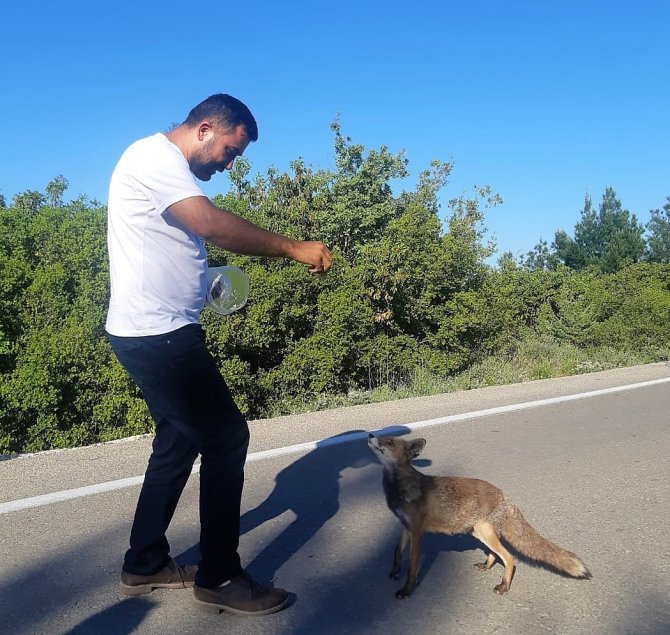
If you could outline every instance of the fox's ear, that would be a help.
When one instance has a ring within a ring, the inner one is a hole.
[[[423,438],[419,438],[413,440],[409,445],[409,449],[412,457],[416,457],[420,455],[424,448],[426,444],[426,440]]]

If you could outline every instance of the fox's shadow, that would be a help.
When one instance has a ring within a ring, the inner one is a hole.
[[[466,534],[449,535],[432,533],[425,533],[422,542],[422,556],[417,577],[417,589],[420,588],[422,581],[426,577],[432,566],[440,554],[445,553],[457,552],[461,553],[471,551],[480,551],[482,554],[481,562],[485,560],[489,550],[477,539],[470,535]],[[409,565],[409,547],[408,545],[403,563],[404,566],[399,581],[404,583],[407,573],[407,569]],[[392,559],[389,555],[389,569],[390,571]]]

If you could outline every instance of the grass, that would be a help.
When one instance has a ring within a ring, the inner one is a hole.
[[[483,359],[460,373],[446,377],[437,376],[424,367],[417,368],[406,382],[395,385],[385,385],[369,390],[353,390],[346,394],[334,395],[323,394],[312,400],[279,400],[273,403],[265,416],[269,417],[400,399],[446,393],[477,388],[580,374],[661,361],[670,360],[670,350],[663,347],[650,346],[637,351],[621,351],[608,347],[582,349],[546,336],[531,335],[513,345],[507,350]]]

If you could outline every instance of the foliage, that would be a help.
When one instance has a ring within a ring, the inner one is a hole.
[[[247,307],[225,319],[205,309],[202,316],[209,346],[242,411],[249,417],[259,417],[395,394],[411,388],[425,392],[592,369],[620,363],[626,350],[637,359],[661,359],[670,348],[670,277],[665,238],[670,208],[658,211],[648,229],[657,240],[650,249],[652,263],[640,263],[640,227],[609,188],[597,214],[587,202],[573,239],[565,237],[553,253],[543,241],[519,265],[506,253],[495,268],[485,264],[496,248],[485,241],[484,214],[501,201],[488,187],[474,187],[472,192],[448,199],[444,212],[439,199],[454,166],[437,160],[419,175],[414,187],[397,192],[409,174],[405,157],[384,147],[368,151],[342,134],[339,122],[333,123],[335,169],[315,169],[296,159],[285,174],[273,168],[252,178],[249,162],[239,159],[230,174],[232,189],[212,201],[266,228],[300,239],[322,239],[333,249],[334,265],[328,277],[311,276],[297,263],[239,256],[209,247],[210,265],[235,264],[250,275],[251,291]],[[112,354],[104,332],[109,283],[106,244],[106,209],[84,197],[63,203],[68,181],[61,175],[48,184],[45,193],[29,191],[14,196],[11,208],[0,203],[0,452],[23,452],[85,444],[151,431],[152,423],[140,394]],[[588,351],[598,351],[592,367]]]
[[[598,213],[593,209],[590,197],[586,195],[580,221],[575,225],[574,238],[569,237],[564,231],[556,231],[554,243],[557,257],[565,265],[574,269],[582,269],[590,265],[594,265],[604,272],[618,271],[627,265],[641,260],[645,250],[645,242],[643,238],[644,228],[637,220],[635,215],[624,209],[613,188],[608,187],[605,192]]]
[[[103,332],[104,316],[109,287],[105,240],[105,217],[103,209],[90,207],[80,199],[62,207],[43,206],[35,210],[14,207],[0,211],[0,309],[0,405],[0,450],[27,451],[84,444],[147,430],[148,417],[136,414],[144,408],[130,383],[113,360]]]
[[[650,235],[648,241],[648,257],[652,262],[670,263],[670,196],[667,201],[662,210],[656,209],[650,211],[651,219],[647,225],[647,229]]]
[[[521,261],[521,266],[530,271],[543,270],[553,270],[557,268],[560,262],[560,258],[556,251],[550,247],[547,241],[541,239],[531,251],[527,252],[526,256]],[[561,233],[560,241],[564,241]]]

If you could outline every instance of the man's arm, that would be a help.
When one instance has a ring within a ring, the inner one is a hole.
[[[227,210],[216,208],[205,196],[194,196],[175,203],[168,208],[168,212],[193,232],[208,241],[224,249],[243,255],[271,257],[285,257],[309,265],[310,273],[325,273],[330,269],[332,260],[330,252],[323,243],[316,241],[297,241],[264,229],[246,220]]]

